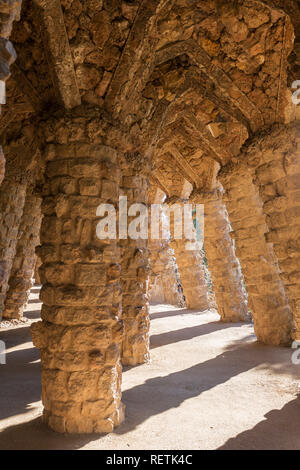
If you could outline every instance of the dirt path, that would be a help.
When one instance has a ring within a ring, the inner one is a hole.
[[[111,435],[69,436],[56,434],[43,426],[40,419],[42,409],[40,399],[40,370],[39,353],[33,346],[30,339],[28,324],[20,324],[0,329],[0,338],[7,343],[7,364],[0,367],[0,449],[213,449],[300,449],[300,406],[299,387],[300,367],[291,363],[291,350],[283,348],[273,348],[257,344],[251,324],[220,324],[216,312],[197,313],[164,305],[152,306],[152,360],[150,364],[125,370],[123,376],[123,400],[127,407],[126,422]],[[39,316],[38,294],[36,290],[32,294],[27,316],[33,321]]]

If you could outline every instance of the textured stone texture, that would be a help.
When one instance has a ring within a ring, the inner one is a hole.
[[[39,257],[36,254],[36,262],[34,272],[34,277],[36,284],[41,284],[40,276],[39,273],[39,269],[42,263]]]
[[[28,123],[20,128],[14,129],[12,135],[8,134],[3,139],[3,147],[7,158],[5,179],[0,187],[0,198],[2,202],[0,229],[2,241],[1,246],[0,261],[4,262],[6,266],[6,274],[2,284],[1,301],[1,316],[3,311],[12,265],[17,248],[17,243],[21,234],[19,230],[25,202],[26,190],[31,191],[33,187],[39,187],[42,183],[42,176],[44,169],[44,164],[38,148],[38,141],[36,137],[37,129],[33,123]],[[30,238],[30,233],[24,236],[29,238]]]
[[[101,105],[103,98],[109,86],[115,69],[120,59],[121,53],[129,34],[139,6],[141,2],[137,0],[132,2],[118,1],[112,1],[77,0],[76,2],[62,1],[63,18],[75,68],[77,83],[82,100],[87,103]],[[57,19],[59,13],[54,15]]]
[[[10,74],[10,65],[14,62],[16,58],[16,54],[11,42],[4,38],[0,37],[0,87],[1,85],[0,92],[0,104],[6,104],[5,89],[5,81],[9,78]]]
[[[150,301],[154,303],[166,303],[172,305],[185,306],[178,268],[175,258],[174,250],[170,246],[171,237],[169,231],[168,221],[163,212],[164,202],[166,198],[165,192],[158,187],[155,183],[152,175],[152,184],[150,184],[148,192],[148,201],[150,205],[155,204],[156,209],[160,204],[159,217],[161,226],[160,230],[164,230],[165,236],[157,239],[152,237],[152,232],[148,242],[149,256],[150,264],[149,293]],[[149,209],[149,226],[151,226],[151,219],[152,213]],[[174,183],[173,190],[177,187]],[[182,186],[182,180],[179,185]]]
[[[5,82],[10,76],[10,65],[15,61],[16,57],[16,53],[12,44],[8,39],[11,33],[12,28],[12,24],[15,19],[19,17],[21,2],[20,0],[1,0],[0,3],[0,105],[6,103]]]
[[[285,287],[294,319],[296,330],[296,338],[300,340],[300,283],[299,279],[300,265],[300,248],[299,241],[300,212],[299,193],[300,163],[300,124],[286,127],[276,127],[271,131],[264,133],[250,143],[247,152],[248,165],[255,174],[255,183],[259,189],[263,204],[263,208],[266,215],[266,221],[269,231],[266,235],[267,242],[272,243],[278,260],[281,272],[281,278]]]
[[[195,250],[187,249],[189,245],[195,241],[191,233],[191,239],[186,238],[183,230],[181,239],[175,236],[174,224],[177,210],[173,211],[172,207],[180,206],[183,215],[184,204],[190,202],[186,199],[175,195],[165,201],[165,207],[169,206],[169,212],[163,216],[168,220],[167,224],[163,229],[170,237],[170,245],[174,252],[177,266],[186,306],[191,309],[205,310],[209,308],[207,287],[202,254],[199,249]],[[183,180],[181,179],[180,185],[174,185],[174,188],[183,196],[185,191],[184,190]],[[191,190],[190,187],[186,196],[190,194]]]
[[[10,36],[12,29],[12,25],[14,20],[19,20],[22,0],[0,0],[0,36],[6,38]]]
[[[151,274],[149,282],[150,283],[149,290],[150,301],[156,303],[165,303],[170,305],[183,306],[185,305],[183,294],[181,291],[180,279],[174,255],[174,250],[170,247],[169,240],[151,240],[149,242],[149,254],[151,269]]]
[[[187,308],[191,309],[204,310],[209,309],[208,295],[203,262],[203,257],[200,250],[187,250],[186,247],[187,240],[183,238],[182,240],[172,238],[171,245],[174,250],[177,265],[179,270],[180,278]]]
[[[12,28],[12,24],[15,19],[19,19],[22,0],[0,0],[0,114],[1,112],[1,105],[6,103],[6,87],[5,83],[10,75],[10,67],[16,58],[16,53],[12,44],[8,39],[11,33]],[[2,148],[0,145],[0,185],[4,177],[4,171],[5,160]]]
[[[4,310],[5,298],[8,289],[8,285],[10,274],[16,251],[19,228],[21,221],[25,201],[27,182],[28,184],[26,177],[11,174],[7,172],[6,176],[0,188],[0,260],[2,261],[5,271],[0,290],[0,316],[1,318]]]
[[[204,215],[205,219],[204,236],[204,246],[208,262],[208,267],[211,274],[218,312],[223,322],[234,322],[247,320],[248,314],[247,296],[242,284],[242,276],[240,266],[235,254],[234,244],[230,236],[231,229],[226,208],[222,200],[222,188],[208,193],[195,193],[191,197],[195,202],[204,204]]]
[[[42,23],[45,27],[45,33],[52,62],[54,65],[54,73],[60,96],[66,109],[71,109],[81,104],[81,100],[77,83],[72,56],[63,15],[62,5],[60,0],[38,0],[38,3],[41,8],[41,13]]]
[[[96,233],[96,226],[100,220],[96,216],[97,207],[102,203],[117,203],[120,174],[118,167],[118,156],[115,150],[105,146],[95,145],[84,135],[75,145],[51,144],[47,154],[46,182],[44,188],[42,211],[44,216],[41,231],[41,246],[38,251],[43,264],[39,271],[43,285],[41,292],[43,322],[35,323],[32,327],[33,342],[41,351],[42,373],[42,398],[44,406],[44,420],[53,429],[59,432],[80,433],[109,432],[123,420],[124,414],[121,402],[121,377],[120,350],[123,333],[121,317],[120,258],[116,240],[98,240]]]
[[[23,312],[26,307],[33,281],[34,271],[36,260],[35,250],[39,242],[39,238],[41,223],[41,200],[33,191],[31,185],[27,189],[25,202],[21,221],[19,229],[15,255],[10,274],[9,285],[5,301],[5,307],[3,313],[3,318],[8,319],[18,319],[22,318]]]
[[[38,185],[43,191],[43,222],[40,247],[43,308],[43,322],[33,326],[33,337],[42,354],[45,419],[54,430],[72,432],[108,431],[122,420],[123,414],[120,399],[120,349],[123,342],[123,363],[134,364],[148,360],[149,326],[147,290],[148,268],[147,244],[144,240],[123,242],[119,254],[117,243],[95,239],[96,207],[100,202],[117,201],[121,186],[133,202],[147,201],[147,179],[151,176],[168,197],[184,197],[182,187],[188,185],[206,206],[206,251],[220,315],[225,322],[246,319],[247,309],[239,263],[236,258],[226,209],[216,188],[217,169],[244,158],[248,148],[250,167],[260,192],[269,233],[262,224],[252,225],[245,245],[234,208],[237,195],[228,200],[237,238],[238,251],[245,267],[251,306],[260,340],[284,343],[289,330],[285,296],[277,276],[275,254],[279,261],[281,275],[299,332],[298,229],[298,130],[283,129],[261,133],[262,129],[298,118],[299,114],[291,103],[291,83],[298,78],[300,8],[296,0],[237,0],[233,2],[222,0],[129,1],[121,0],[25,0],[20,20],[10,32],[13,20],[18,19],[20,0],[0,0],[0,96],[15,54],[8,40],[9,35],[19,57],[7,86],[7,107],[0,120],[0,132],[8,164],[26,175],[30,165],[26,158],[37,150],[30,144],[25,153],[20,131],[25,135],[35,134],[43,154],[38,164],[41,174],[47,158],[46,180],[39,179]],[[16,178],[0,190],[0,203],[2,207],[0,273],[3,304],[24,201],[26,181]],[[205,297],[201,257],[196,253],[178,257],[188,301]],[[256,229],[261,238],[266,234],[266,251],[269,281],[262,277],[263,266],[254,264],[250,275],[245,260],[252,259]],[[253,293],[254,280],[270,290],[264,294]],[[252,209],[259,218],[255,194],[250,193]],[[4,172],[4,156],[0,150],[0,182]],[[14,142],[17,160],[5,148]],[[280,307],[275,315],[269,315],[272,302]],[[153,166],[149,176],[146,166],[149,158]],[[124,335],[120,305],[123,299]],[[271,286],[277,286],[276,295],[271,295]],[[120,164],[123,168],[122,183],[119,171]]]
[[[122,361],[123,365],[136,365],[144,363],[148,361],[150,357],[149,348],[149,335],[150,321],[149,316],[148,287],[149,269],[148,240],[134,240],[129,237],[125,240],[120,240],[120,244],[122,251],[122,262],[121,266],[122,270],[121,282],[122,290],[122,318],[124,325],[124,334],[122,348]],[[148,208],[148,180],[146,171],[148,162],[140,156],[127,154],[122,163],[121,196],[127,196],[128,208],[135,203],[144,203]],[[133,219],[133,217],[128,217],[128,225]]]
[[[280,278],[278,263],[271,243],[267,243],[265,236],[268,231],[262,202],[257,187],[253,185],[252,173],[244,161],[234,165],[227,165],[218,176],[226,192],[224,198],[233,230],[232,236],[236,244],[236,253],[240,261],[242,268],[248,295],[248,302],[254,322],[255,333],[259,341],[271,345],[290,344],[292,329],[292,319],[283,284]]]

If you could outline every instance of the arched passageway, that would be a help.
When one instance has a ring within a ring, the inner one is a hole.
[[[300,12],[297,0],[253,0],[229,2],[218,0],[85,1],[75,0],[0,0],[0,95],[3,108],[1,119],[0,254],[1,271],[0,306],[2,319],[20,321],[27,301],[36,263],[40,265],[42,320],[31,325],[34,344],[41,351],[43,420],[52,430],[62,433],[110,433],[125,420],[121,394],[122,367],[142,365],[149,361],[150,296],[200,312],[216,307],[224,333],[238,322],[242,333],[252,318],[257,341],[271,347],[289,346],[299,338],[300,287],[299,282],[299,161],[300,137],[298,95]],[[141,209],[139,223],[134,219],[139,210],[134,204],[142,204],[146,211],[163,202],[166,206],[196,204],[204,205],[204,247],[186,250],[187,244],[195,241],[195,233],[180,240],[172,230],[164,240],[141,235],[147,217]],[[109,236],[100,230],[107,212],[119,222],[108,222]],[[125,200],[130,213],[124,221],[119,203]],[[190,365],[185,368],[201,375],[202,368]],[[171,329],[166,340],[173,344]],[[179,407],[176,397],[172,406]]]
[[[40,364],[38,350],[32,346],[28,324],[18,324],[0,331],[7,345],[7,367],[1,370],[0,409],[0,449],[103,449],[107,450],[162,449],[214,449],[218,448],[249,449],[299,449],[299,441],[299,404],[297,399],[299,375],[298,368],[291,363],[291,349],[267,346],[257,343],[252,325],[248,323],[221,323],[215,310],[200,312],[196,310],[188,310],[165,304],[150,305],[151,331],[150,342],[151,362],[137,367],[124,367],[123,372],[123,401],[126,406],[126,421],[111,434],[65,435],[51,432],[42,422],[41,415],[43,406],[40,400]],[[39,321],[40,305],[38,301],[38,288],[34,286],[29,305],[24,315],[32,321]],[[180,432],[176,431],[180,421]]]

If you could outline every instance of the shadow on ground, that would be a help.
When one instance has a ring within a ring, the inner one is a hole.
[[[179,407],[182,403],[230,380],[231,378],[257,367],[272,369],[277,374],[291,373],[290,368],[278,362],[278,349],[258,344],[250,334],[229,345],[223,353],[185,369],[162,376],[153,377],[123,392],[123,401],[126,406],[126,422],[115,431],[116,436],[124,435],[136,429],[151,417]],[[7,366],[1,367],[0,408],[0,419],[24,414],[23,422],[33,402],[39,402],[41,391],[39,353],[35,348],[26,345],[30,340],[29,328],[23,327],[3,332],[7,346],[21,345],[19,349],[7,353]],[[273,410],[266,415],[266,419],[254,427],[229,440],[223,445],[222,449],[277,449],[300,448],[300,413],[299,398],[287,403],[281,410]],[[0,449],[78,449],[91,442],[101,439],[102,435],[74,436],[57,434],[46,428],[39,417],[29,421],[7,427],[0,435]],[[212,334],[217,331],[238,326],[238,324],[224,324],[212,322],[152,336],[152,343],[155,348],[204,335]]]
[[[99,434],[85,435],[75,435],[59,434],[52,431],[42,423],[42,417],[35,418],[36,419],[10,427],[1,433],[0,442],[0,450],[76,450],[93,441],[99,440],[104,436]]]
[[[217,321],[215,322],[205,323],[203,324],[181,329],[167,332],[155,335],[151,335],[150,342],[151,350],[162,346],[171,344],[192,339],[193,338],[199,337],[213,333],[217,331],[223,330],[227,328],[241,327],[241,323],[222,323]]]
[[[155,312],[151,313],[150,318],[151,316],[151,320],[158,319],[167,318],[169,317],[180,316],[188,314],[201,315],[207,313],[207,311],[204,311],[200,312],[196,310],[182,309],[176,309],[172,308],[171,310]]]
[[[266,419],[256,425],[255,427],[240,434],[234,438],[228,440],[223,446],[218,449],[223,450],[241,450],[245,449],[252,450],[260,449],[265,450],[300,450],[300,397],[298,397],[288,403],[282,409],[269,411],[265,416]]]
[[[35,310],[31,310],[26,312],[26,318],[30,319],[31,320],[40,319],[41,315],[41,310],[39,309]]]
[[[274,360],[274,352],[275,348],[262,345],[256,342],[246,342],[250,338],[245,338],[245,342],[237,345],[214,358],[196,365],[184,370],[161,377],[157,377],[147,380],[142,384],[124,392],[122,399],[126,406],[127,412],[127,420],[115,433],[120,434],[126,433],[134,429],[143,422],[152,416],[157,415],[171,408],[177,408],[186,400],[197,396],[229,380],[234,377],[251,369],[259,367],[271,369],[276,373],[290,373],[289,369],[285,370],[286,366]],[[300,423],[300,408],[295,406],[293,418]],[[298,434],[299,448],[300,446],[300,434]]]
[[[32,347],[27,349],[20,349],[12,352],[8,352],[6,356],[6,365],[0,365],[1,382],[0,391],[0,420],[19,414],[26,413],[30,408],[30,404],[39,401],[41,396],[41,371],[39,351]]]

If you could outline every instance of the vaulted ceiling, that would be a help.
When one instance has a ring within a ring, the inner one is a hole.
[[[15,23],[11,39],[19,55],[8,83],[7,104],[0,121],[0,132],[5,143],[14,140],[25,124],[58,108],[72,109],[86,105],[106,109],[133,141],[138,135],[139,151],[150,156],[153,162],[153,179],[170,194],[180,190],[182,179],[197,188],[211,188],[215,183],[217,171],[224,164],[239,157],[240,149],[249,136],[263,128],[294,119],[289,87],[300,68],[300,3],[295,0],[237,0],[230,2],[223,0],[75,0],[23,0],[21,20]]]

